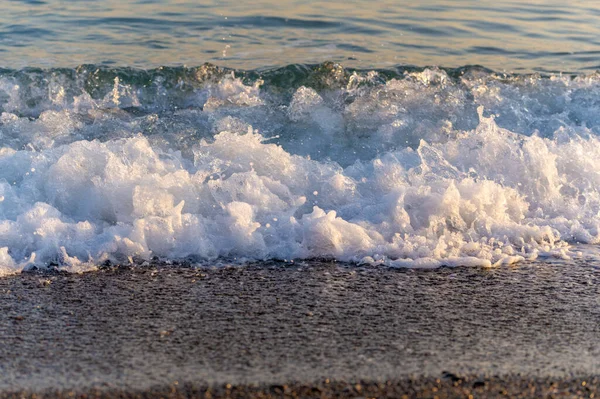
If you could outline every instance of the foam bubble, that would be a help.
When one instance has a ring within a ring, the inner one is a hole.
[[[243,260],[323,258],[413,268],[468,266],[490,267],[543,257],[570,258],[582,252],[571,250],[572,243],[600,243],[600,144],[597,139],[600,81],[595,75],[584,77],[500,76],[474,69],[455,76],[433,68],[387,79],[374,71],[344,75],[337,68],[335,79],[321,78],[283,87],[224,73],[203,81],[196,75],[180,76],[176,82],[154,75],[151,85],[137,86],[133,78],[114,76],[92,90],[78,79],[24,80],[21,72],[0,79],[0,275],[35,267],[58,267],[73,271],[91,270],[104,261],[126,262],[153,257],[211,262],[221,258]]]

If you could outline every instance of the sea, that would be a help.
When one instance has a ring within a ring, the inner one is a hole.
[[[148,262],[201,265],[326,261],[397,268],[490,267],[540,261],[551,263],[599,258],[600,223],[600,4],[586,0],[556,0],[294,1],[91,0],[71,2],[55,0],[5,0],[0,13],[0,276],[32,270],[89,271],[109,265],[142,265]]]

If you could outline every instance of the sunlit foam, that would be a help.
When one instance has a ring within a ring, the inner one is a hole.
[[[138,86],[124,78],[107,78],[105,86],[91,92],[79,81],[64,81],[49,72],[44,84],[26,86],[16,77],[0,77],[0,275],[34,267],[57,267],[73,271],[91,270],[104,261],[127,263],[135,259],[191,259],[199,262],[280,259],[325,259],[403,267],[477,266],[490,267],[543,257],[566,259],[585,255],[574,243],[600,243],[600,143],[596,135],[600,126],[600,80],[595,75],[584,77],[499,76],[474,69],[456,78],[434,68],[389,79],[372,72],[349,75],[331,85],[299,86],[270,86],[259,80],[246,82],[228,72],[208,81],[166,81],[155,76],[155,87]]]

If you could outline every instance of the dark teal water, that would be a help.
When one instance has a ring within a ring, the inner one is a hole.
[[[456,67],[477,64],[499,71],[516,72],[591,72],[600,66],[600,4],[594,1],[574,0],[569,2],[553,0],[523,2],[504,0],[494,1],[482,0],[380,1],[354,0],[341,2],[276,0],[243,1],[139,0],[97,0],[75,1],[45,0],[11,0],[3,2],[0,17],[0,66],[19,69],[27,66],[70,67],[86,63],[148,68],[164,65],[200,65],[206,62],[237,69],[257,69],[294,64],[310,64],[331,60],[347,66],[368,69],[404,65]]]

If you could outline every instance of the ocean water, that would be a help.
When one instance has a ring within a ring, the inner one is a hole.
[[[107,263],[140,263],[153,260],[204,263],[321,259],[402,267],[478,266],[489,267],[536,259],[568,259],[595,255],[600,236],[600,85],[599,6],[592,2],[539,1],[527,4],[507,1],[349,2],[197,2],[111,1],[64,2],[35,0],[6,2],[0,21],[0,275],[36,268],[85,271]]]
[[[372,2],[365,0],[336,1],[274,0],[239,1],[227,0],[96,0],[74,1],[46,0],[8,0],[3,3],[0,18],[0,54],[2,66],[15,68],[38,67],[75,67],[82,64],[125,66],[144,68],[185,65],[198,66],[208,62],[233,69],[258,70],[295,64],[311,64],[333,61],[354,68],[394,68],[399,65],[455,67],[481,65],[499,72],[549,72],[592,73],[600,66],[600,8],[594,0],[534,0],[526,2],[511,0],[441,0],[407,1],[383,0]]]

